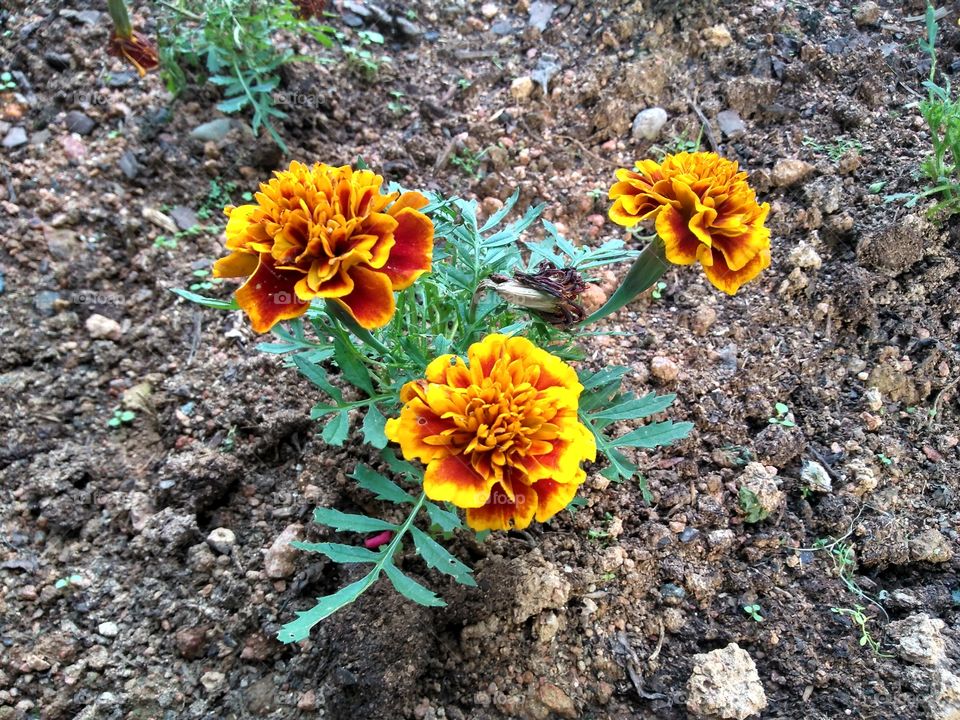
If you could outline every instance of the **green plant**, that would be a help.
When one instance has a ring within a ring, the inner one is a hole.
[[[11,73],[7,71],[0,72],[0,90],[10,90],[15,89],[17,85]]]
[[[758,497],[755,492],[745,487],[740,487],[738,496],[741,509],[744,515],[744,522],[749,523],[757,523],[767,518],[770,515],[760,502]]]
[[[860,140],[841,136],[835,137],[831,143],[824,144],[809,136],[805,136],[801,144],[819,153],[826,154],[833,163],[839,162],[843,156],[850,151],[855,149],[859,151],[863,150],[864,146]]]
[[[796,424],[790,417],[790,411],[788,406],[781,402],[777,402],[774,407],[777,417],[769,418],[768,422],[771,424],[777,424],[788,428],[796,426]]]
[[[389,93],[393,100],[389,101],[387,106],[388,110],[394,115],[402,115],[411,111],[411,106],[401,101],[405,96],[405,92],[394,90]]]
[[[871,618],[864,613],[865,608],[861,605],[855,605],[854,608],[846,608],[832,607],[830,611],[842,617],[849,617],[855,626],[859,628],[860,634],[859,645],[862,647],[870,647],[874,654],[879,657],[890,658],[895,656],[885,653],[880,650],[880,644],[871,634],[867,627],[867,625]]]
[[[162,17],[160,59],[167,86],[176,96],[188,85],[188,73],[197,73],[207,81],[221,88],[225,98],[216,107],[226,114],[247,110],[252,113],[252,126],[255,134],[263,127],[283,151],[288,150],[273,123],[274,119],[286,117],[286,113],[276,107],[272,92],[280,85],[280,67],[291,62],[318,60],[311,56],[297,55],[291,48],[281,48],[278,44],[282,34],[308,35],[326,47],[331,47],[333,29],[301,19],[295,5],[289,0],[178,0],[160,3],[166,11]]]
[[[222,278],[210,277],[210,271],[205,269],[200,269],[192,271],[192,275],[200,280],[189,285],[189,289],[194,292],[200,290],[207,290],[211,289],[222,282]]]
[[[754,621],[759,623],[764,622],[764,618],[761,614],[762,607],[758,604],[751,604],[742,606],[743,611]]]
[[[651,291],[651,295],[653,299],[658,300],[662,298],[662,293],[667,287],[667,283],[663,281],[658,281],[654,286]]]
[[[59,590],[75,586],[78,584],[83,582],[84,578],[78,574],[74,574],[60,578],[55,582],[54,587]]]
[[[136,417],[136,413],[131,410],[124,410],[120,408],[116,408],[107,423],[110,428],[118,428],[123,425],[132,423]]]
[[[475,178],[480,176],[481,169],[481,162],[487,151],[475,152],[465,148],[450,157],[450,164],[462,170],[467,176]]]
[[[376,80],[379,75],[382,64],[390,62],[390,58],[385,55],[378,56],[371,50],[372,46],[384,44],[384,37],[378,32],[366,30],[356,32],[358,44],[354,46],[346,42],[346,35],[340,31],[336,31],[334,36],[338,43],[348,67],[361,78],[369,82]]]
[[[703,131],[701,126],[695,139],[688,137],[687,130],[683,130],[680,134],[673,137],[663,145],[655,144],[650,147],[650,152],[656,157],[658,161],[661,161],[668,155],[686,152],[689,153],[697,152],[700,148],[702,143]]]

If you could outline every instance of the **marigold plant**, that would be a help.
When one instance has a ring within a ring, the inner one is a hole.
[[[580,342],[601,331],[588,331],[578,296],[597,267],[637,259],[624,284],[652,271],[644,253],[626,249],[621,239],[581,248],[562,237],[553,224],[542,220],[542,240],[521,238],[540,216],[538,206],[507,223],[519,192],[482,224],[477,218],[477,202],[383,186],[383,180],[368,169],[294,163],[261,186],[255,204],[227,208],[226,244],[229,254],[215,263],[216,275],[247,278],[232,302],[178,290],[183,297],[213,308],[244,310],[255,332],[272,331],[274,338],[258,348],[283,357],[315,387],[320,395],[311,415],[322,422],[321,439],[335,446],[362,439],[370,448],[351,474],[360,489],[397,508],[384,519],[319,506],[312,517],[326,535],[320,542],[295,542],[294,547],[362,568],[351,582],[297,614],[277,635],[284,643],[305,639],[314,625],[354,600],[383,576],[404,596],[423,605],[443,605],[443,599],[411,576],[426,570],[402,561],[407,543],[426,566],[466,586],[476,585],[470,569],[439,542],[468,528],[478,532],[520,530],[536,522],[562,522],[564,508],[575,511],[577,492],[591,472],[621,483],[640,471],[631,449],[664,446],[686,436],[693,425],[660,419],[615,434],[612,428],[665,411],[675,396],[625,391],[630,369],[608,365],[593,373],[576,364],[585,357]],[[688,240],[676,242],[686,252]]]
[[[493,334],[468,349],[468,362],[451,355],[440,356],[427,367],[424,379],[405,384],[399,397],[404,404],[400,417],[386,422],[386,437],[399,444],[405,458],[421,460],[426,466],[423,489],[429,499],[450,502],[466,511],[466,523],[475,530],[525,529],[533,519],[544,523],[569,504],[586,475],[580,462],[596,459],[596,446],[591,432],[577,419],[578,399],[583,389],[572,367],[523,338]]]

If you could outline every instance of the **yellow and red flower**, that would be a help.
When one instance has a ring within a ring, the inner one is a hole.
[[[429,203],[420,192],[381,194],[382,177],[370,171],[316,164],[311,168],[294,160],[286,171],[277,171],[271,181],[261,184],[254,204],[227,207],[226,248],[232,252],[214,264],[215,277],[249,277],[234,295],[256,332],[266,332],[279,321],[301,316],[315,297],[335,300],[366,329],[380,328],[391,320],[396,308],[393,292],[407,288],[431,267],[434,228],[430,219],[419,210]]]
[[[635,170],[621,169],[616,172],[617,181],[608,192],[614,203],[609,212],[610,220],[629,228],[645,220],[655,220],[656,233],[664,243],[666,260],[677,265],[701,264],[709,281],[720,290],[732,294],[770,265],[770,232],[765,223],[769,210],[769,203],[758,204],[755,193],[746,181],[747,173],[739,171],[737,163],[709,152],[685,153],[666,156],[662,163],[646,160],[636,162]]]
[[[573,368],[524,338],[493,334],[468,348],[468,361],[448,354],[435,359],[426,369],[425,378],[407,383],[401,390],[402,410],[399,418],[387,420],[386,436],[400,445],[404,458],[421,460],[426,466],[423,487],[427,497],[465,508],[467,524],[477,530],[502,530],[527,527],[533,519],[543,523],[569,504],[586,476],[580,462],[597,459],[595,441],[589,429],[578,421],[578,399],[583,389]]]

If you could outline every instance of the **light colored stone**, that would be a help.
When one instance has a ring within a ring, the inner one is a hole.
[[[528,76],[524,76],[516,78],[512,81],[510,91],[511,95],[517,102],[521,102],[530,98],[535,86],[533,79]]]
[[[877,3],[872,0],[867,0],[855,8],[853,12],[853,19],[858,28],[877,25],[880,21],[881,17],[881,10]]]
[[[756,496],[757,501],[765,516],[769,516],[778,512],[785,501],[785,495],[780,489],[780,484],[776,476],[776,469],[764,465],[758,462],[750,462],[746,466],[738,481],[739,487],[747,489]]]
[[[229,554],[236,543],[236,537],[234,532],[227,528],[216,528],[210,532],[206,540],[207,544],[214,550],[219,553],[224,555]]]
[[[708,46],[721,49],[729,46],[733,41],[731,33],[725,24],[719,24],[714,26],[707,28],[702,31],[702,37]]]
[[[631,134],[634,139],[656,140],[659,136],[668,119],[668,114],[663,108],[657,107],[653,107],[640,111],[635,117],[632,126]]]
[[[874,491],[877,487],[879,483],[875,470],[869,462],[861,458],[857,458],[849,462],[846,467],[855,485],[854,489],[854,493],[859,496],[864,496]]]
[[[931,720],[960,720],[960,677],[952,673],[945,666],[940,666],[933,671],[933,678],[929,703],[931,715]]]
[[[587,283],[585,290],[579,295],[579,300],[588,315],[598,310],[606,303],[608,298],[606,293],[600,286],[593,283]]]
[[[801,471],[801,479],[803,486],[813,492],[824,493],[829,493],[833,491],[832,481],[826,470],[821,464],[814,461],[806,461]]]
[[[208,671],[201,676],[200,681],[201,684],[207,693],[215,693],[223,689],[226,679],[225,675],[223,673],[216,671]]]
[[[716,117],[717,124],[724,136],[730,139],[736,139],[744,135],[747,129],[746,125],[738,113],[732,110],[725,110],[718,113]]]
[[[120,631],[118,626],[115,622],[109,621],[98,624],[98,633],[105,638],[114,638],[118,636]]]
[[[276,579],[291,577],[295,571],[298,551],[289,545],[293,541],[299,539],[303,531],[303,525],[295,523],[288,526],[283,531],[275,540],[265,554],[264,563],[264,569],[268,577]]]
[[[650,363],[650,372],[653,377],[664,383],[669,383],[675,381],[679,374],[679,367],[672,359],[662,356],[655,356]]]
[[[863,396],[864,401],[869,410],[876,412],[883,408],[883,401],[882,394],[878,388],[874,387],[870,387],[865,392]]]
[[[774,186],[779,187],[787,187],[796,184],[810,175],[814,169],[813,166],[806,162],[795,158],[784,158],[777,161],[771,173],[771,181]]]
[[[566,608],[572,585],[559,569],[552,563],[544,561],[538,552],[517,564],[520,572],[516,585],[516,595],[513,608],[513,621],[518,624],[548,609]]]
[[[743,720],[760,712],[768,703],[754,662],[750,655],[734,642],[724,648],[693,656],[694,667],[688,685],[687,710],[697,717]]]
[[[481,7],[481,13],[484,17],[488,19],[492,19],[498,15],[499,10],[497,4],[492,2],[486,2]]]
[[[822,259],[812,245],[806,242],[802,241],[791,250],[788,257],[789,262],[795,267],[806,269],[819,269],[822,265]]]
[[[85,321],[85,326],[90,336],[95,339],[108,339],[114,341],[119,340],[122,335],[122,329],[120,323],[112,319],[99,314],[93,314]]]
[[[937,530],[932,528],[922,532],[909,541],[910,558],[915,562],[947,563],[951,560],[954,552],[949,541]]]
[[[20,146],[28,142],[28,138],[25,129],[19,126],[13,126],[7,133],[2,142],[3,147],[10,149]]]
[[[537,690],[537,697],[544,706],[561,717],[566,718],[575,718],[579,717],[575,704],[569,696],[561,688],[554,684],[549,682],[542,682]]]
[[[946,624],[938,618],[931,618],[925,613],[915,613],[902,620],[891,622],[887,627],[887,632],[889,636],[897,641],[900,656],[905,660],[912,663],[928,666],[936,666],[942,663],[946,657],[946,648],[945,641],[940,631]]]
[[[706,305],[699,305],[691,317],[691,329],[695,335],[704,336],[717,320],[717,312],[712,306]]]

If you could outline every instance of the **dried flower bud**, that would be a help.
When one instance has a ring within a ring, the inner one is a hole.
[[[482,283],[479,290],[492,289],[508,303],[530,310],[551,323],[562,325],[569,325],[583,320],[586,314],[578,299],[580,294],[586,289],[586,285],[579,273],[574,268],[559,268],[551,262],[543,261],[538,265],[536,273],[515,272],[512,279],[503,275],[494,275]]]
[[[159,65],[157,46],[153,41],[137,31],[131,31],[130,37],[123,37],[115,30],[111,35],[108,50],[110,54],[119,57],[125,57],[137,70],[141,78],[149,71],[156,69]]]

